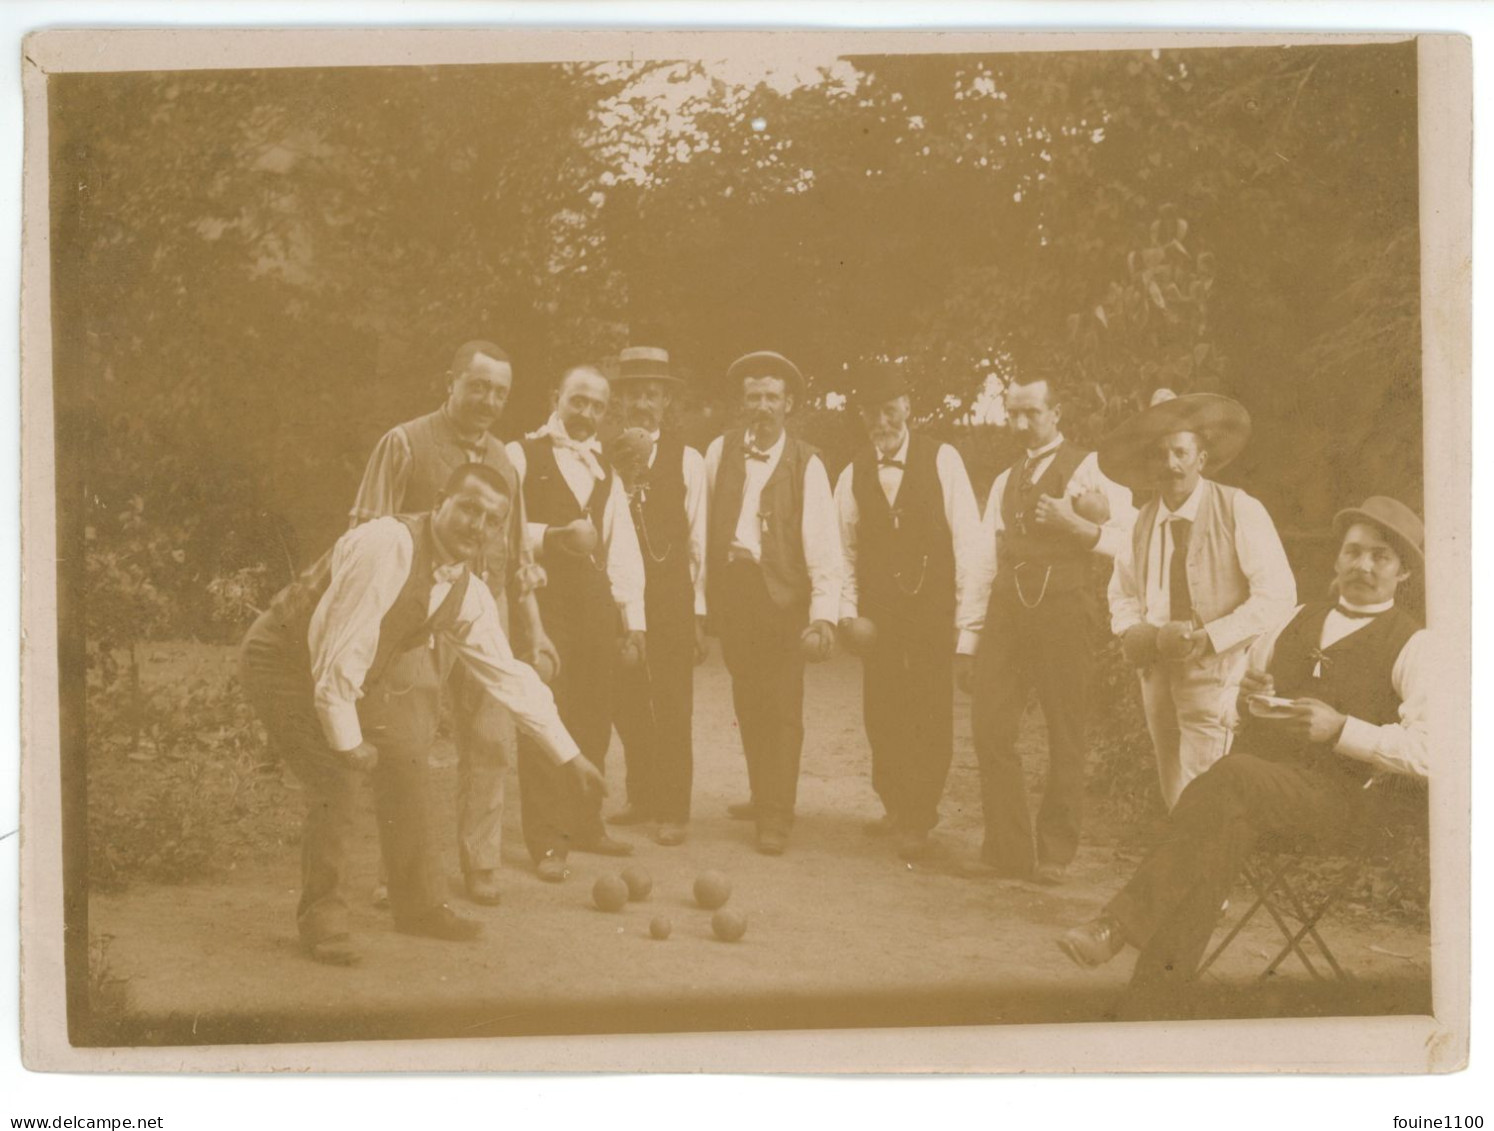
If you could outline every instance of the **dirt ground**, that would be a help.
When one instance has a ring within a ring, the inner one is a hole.
[[[684,847],[660,848],[640,829],[621,830],[655,881],[651,896],[614,914],[591,905],[592,882],[630,862],[573,854],[569,880],[552,886],[533,878],[517,830],[517,786],[510,783],[501,907],[479,909],[460,900],[454,832],[442,845],[456,908],[485,922],[483,940],[461,945],[396,935],[387,915],[359,901],[352,918],[366,957],[357,969],[330,969],[311,963],[297,951],[294,921],[298,862],[293,846],[265,861],[239,864],[221,881],[174,886],[138,886],[89,899],[90,935],[109,937],[107,978],[115,993],[114,1038],[139,1044],[472,1034],[685,1030],[1083,1020],[1111,1017],[1132,962],[1126,954],[1097,972],[1078,971],[1055,947],[1056,934],[1095,913],[1126,878],[1137,856],[1102,840],[1085,845],[1062,888],[960,878],[946,865],[908,866],[861,825],[878,814],[859,715],[860,665],[845,656],[807,671],[805,747],[797,826],[787,855],[771,859],[754,851],[751,825],[727,819],[726,803],[746,797],[745,767],[733,731],[728,679],[717,652],[697,673],[695,815]],[[1353,994],[1327,997],[1293,959],[1261,988],[1252,981],[1280,943],[1274,927],[1261,915],[1210,974],[1215,1016],[1336,1012],[1421,1012],[1428,993],[1429,938],[1416,928],[1351,919],[1330,920],[1326,933],[1340,962],[1357,977]],[[957,748],[937,838],[953,858],[971,858],[980,844],[978,783],[964,698],[958,705]],[[707,868],[725,872],[734,886],[729,906],[748,914],[748,931],[740,943],[719,942],[691,896],[692,880]],[[371,887],[378,858],[370,806],[356,858],[356,891]],[[455,771],[448,748],[437,750],[438,817],[454,822]],[[1042,766],[1043,728],[1034,711],[1022,738],[1034,779]],[[609,810],[622,804],[622,756],[616,741],[608,759]],[[667,942],[650,938],[649,921],[660,914],[673,921]]]

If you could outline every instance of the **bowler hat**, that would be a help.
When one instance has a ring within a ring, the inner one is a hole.
[[[1148,489],[1155,486],[1151,459],[1157,441],[1181,431],[1200,434],[1209,453],[1207,470],[1211,474],[1221,469],[1238,455],[1249,438],[1252,423],[1248,411],[1236,401],[1218,394],[1198,393],[1179,396],[1166,389],[1158,389],[1147,409],[1124,422],[1102,440],[1098,452],[1099,467],[1108,478],[1134,489]]]
[[[683,387],[685,382],[670,371],[670,358],[668,352],[661,348],[645,346],[629,346],[620,351],[618,371],[613,383],[631,380],[657,380]]]
[[[1418,572],[1424,565],[1424,526],[1420,517],[1409,507],[1395,499],[1383,496],[1373,496],[1366,499],[1362,505],[1341,510],[1334,518],[1334,529],[1341,539],[1347,528],[1357,522],[1367,522],[1382,530],[1390,541],[1395,544],[1406,566]]]
[[[726,373],[726,383],[733,391],[740,393],[742,383],[745,379],[771,377],[783,380],[787,392],[797,400],[802,400],[805,387],[805,382],[802,373],[789,359],[778,353],[770,351],[755,351],[742,356],[731,364]]]
[[[907,380],[900,368],[884,363],[871,365],[861,369],[857,375],[857,382],[851,398],[856,407],[875,407],[901,396],[908,395],[909,391]]]

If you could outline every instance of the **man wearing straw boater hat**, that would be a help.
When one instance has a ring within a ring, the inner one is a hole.
[[[472,340],[457,348],[446,374],[446,400],[435,411],[396,426],[379,441],[368,461],[350,517],[353,527],[383,516],[432,511],[452,471],[467,462],[488,465],[504,478],[512,504],[502,528],[495,528],[472,570],[491,592],[505,634],[514,620],[515,651],[549,675],[556,667],[557,655],[543,627],[532,589],[543,579],[524,536],[524,514],[516,473],[501,442],[492,432],[503,414],[514,379],[509,355],[492,341]],[[511,716],[461,665],[454,665],[448,685],[452,700],[458,768],[458,846],[467,897],[478,904],[497,905],[506,776],[515,759],[516,734]],[[373,900],[380,907],[388,902],[386,869],[381,861],[381,876]]]
[[[1098,561],[1104,564],[1125,546],[1134,512],[1128,493],[1101,474],[1093,453],[1067,440],[1061,431],[1062,394],[1045,376],[1021,375],[1006,389],[1005,406],[1013,436],[1026,448],[1023,457],[995,480],[984,511],[978,602],[988,596],[971,678],[972,730],[981,779],[985,831],[980,860],[968,866],[969,876],[1010,878],[1060,884],[1077,850],[1081,831],[1087,725],[1094,658],[1092,639],[1096,618],[1092,566]],[[1035,828],[1029,816],[1024,769],[1015,743],[1025,707],[1035,689],[1048,733],[1048,774]]]
[[[804,397],[805,382],[798,368],[782,354],[760,350],[737,359],[725,374],[728,392],[740,400],[748,426],[730,430],[710,444],[705,459],[710,494],[707,557],[707,608],[712,628],[721,639],[724,659],[732,679],[735,715],[747,763],[751,800],[728,807],[732,817],[756,821],[758,850],[766,855],[781,855],[786,849],[794,817],[803,740],[803,681],[805,660],[824,661],[833,650],[835,621],[839,611],[842,567],[836,510],[825,468],[812,446],[786,433],[785,418]]]
[[[1248,652],[1248,668],[1235,694],[1225,697],[1225,722],[1238,730],[1232,750],[1189,785],[1170,815],[1165,836],[1099,917],[1062,935],[1058,945],[1076,962],[1087,967],[1105,963],[1128,944],[1141,950],[1131,982],[1136,989],[1164,988],[1193,980],[1224,901],[1259,833],[1338,835],[1382,820],[1398,791],[1392,782],[1429,778],[1428,725],[1429,642],[1418,617],[1402,606],[1408,583],[1424,570],[1422,521],[1408,506],[1378,495],[1335,516],[1338,550],[1333,598],[1303,605],[1258,637]]]
[[[1250,418],[1243,406],[1224,396],[1202,393],[1181,396],[1159,389],[1148,408],[1116,429],[1100,445],[1099,462],[1106,475],[1136,490],[1155,490],[1153,497],[1141,507],[1127,552],[1118,555],[1109,589],[1112,632],[1121,638],[1126,659],[1138,670],[1146,719],[1156,755],[1163,799],[1171,810],[1185,787],[1226,752],[1229,737],[1216,708],[1224,688],[1238,682],[1250,642],[1287,613],[1296,600],[1295,582],[1277,531],[1263,505],[1240,489],[1219,484],[1210,478],[1240,454],[1250,434]]]
[[[885,813],[866,827],[873,834],[895,833],[899,856],[906,860],[923,860],[933,851],[928,832],[935,826],[953,752],[954,662],[957,640],[969,653],[975,641],[969,630],[980,622],[973,578],[980,542],[980,512],[962,460],[954,448],[909,430],[910,403],[906,379],[895,366],[877,365],[865,369],[853,398],[870,441],[843,471],[835,489],[844,562],[841,608],[841,630],[863,661],[863,717],[872,758],[872,783]]]
[[[691,809],[693,665],[705,658],[706,477],[703,457],[664,425],[668,408],[685,383],[671,372],[669,353],[654,347],[628,347],[621,352],[613,386],[620,405],[624,429],[609,445],[609,454],[626,490],[644,565],[647,661],[618,667],[613,720],[625,753],[627,806],[608,820],[626,826],[657,821],[654,840],[665,847],[684,844]]]

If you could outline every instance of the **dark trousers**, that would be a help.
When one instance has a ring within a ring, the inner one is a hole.
[[[289,646],[258,626],[247,637],[241,656],[241,678],[247,695],[266,728],[271,743],[303,784],[307,806],[301,849],[301,893],[296,917],[301,938],[307,945],[348,932],[348,852],[353,833],[357,794],[365,775],[347,768],[327,744],[314,707],[309,662],[305,647]],[[397,658],[357,704],[364,738],[379,750],[378,764],[372,773],[379,837],[388,875],[390,901],[396,924],[415,920],[443,903],[430,832],[428,760],[438,721],[439,677],[430,648],[416,648]]]
[[[596,576],[551,576],[550,584],[536,592],[544,625],[560,658],[560,671],[551,686],[560,718],[582,753],[602,773],[611,736],[614,668],[619,648],[619,618],[604,571],[593,571]],[[586,800],[571,786],[570,781],[535,741],[521,733],[517,742],[523,836],[532,858],[537,861],[551,852],[564,856],[572,846],[589,844],[603,836],[600,798]]]
[[[972,730],[981,779],[985,833],[982,853],[984,861],[1016,877],[1031,873],[1035,862],[1068,864],[1077,851],[1082,821],[1087,726],[1092,678],[1093,601],[1085,588],[1045,594],[1036,606],[1029,609],[1011,588],[998,581],[992,594],[975,661],[972,703]],[[1035,856],[1033,826],[1029,817],[1024,772],[1015,742],[1029,695],[1035,688],[1048,731],[1048,775],[1037,819]]]
[[[793,822],[803,741],[803,677],[805,661],[799,640],[808,622],[805,608],[783,609],[771,599],[759,565],[749,561],[728,562],[720,587],[722,610],[713,612],[726,664],[732,679],[734,709],[748,769],[749,783],[759,825],[786,827]]]
[[[653,818],[667,823],[684,824],[689,821],[693,770],[692,733],[694,646],[694,593],[687,580],[682,592],[663,594],[672,600],[653,599],[647,603],[646,664],[633,667],[618,665],[614,689],[614,721],[625,755],[628,805]]]
[[[1364,776],[1235,753],[1224,757],[1185,788],[1167,823],[1163,838],[1105,910],[1121,924],[1126,939],[1141,950],[1132,979],[1134,989],[1192,980],[1219,918],[1219,912],[1260,833],[1303,834],[1332,838],[1342,836],[1353,820]]]
[[[887,812],[905,832],[926,833],[938,823],[938,805],[944,790],[953,752],[953,682],[952,623],[933,633],[922,626],[900,627],[892,617],[880,617],[876,641],[863,657],[863,716],[872,756],[872,783]]]

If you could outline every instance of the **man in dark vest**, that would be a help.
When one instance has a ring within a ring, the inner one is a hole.
[[[1248,669],[1229,705],[1228,724],[1239,727],[1231,751],[1188,786],[1170,816],[1165,836],[1098,918],[1061,936],[1059,946],[1077,963],[1091,967],[1109,960],[1129,943],[1140,950],[1131,985],[1141,991],[1191,983],[1225,901],[1259,833],[1338,835],[1374,822],[1395,790],[1395,776],[1426,780],[1429,775],[1428,744],[1429,641],[1419,622],[1397,599],[1413,576],[1423,571],[1423,527],[1415,512],[1391,498],[1374,497],[1337,515],[1336,597],[1300,607],[1280,626],[1261,635],[1250,648]]]
[[[1011,430],[1026,450],[1023,458],[996,479],[984,510],[980,586],[990,595],[975,657],[972,684],[972,730],[981,777],[985,834],[980,861],[969,868],[970,874],[1061,883],[1080,839],[1096,614],[1092,565],[1098,558],[1107,565],[1125,545],[1135,514],[1128,492],[1101,475],[1094,454],[1066,440],[1060,429],[1062,399],[1048,380],[1018,378],[1006,391],[1005,406]],[[1047,781],[1035,828],[1029,818],[1024,773],[1015,738],[1029,697],[1035,688],[1049,736]],[[1075,511],[1075,499],[1103,499],[1104,522],[1091,521]]]
[[[841,632],[863,660],[863,717],[872,757],[872,783],[885,813],[866,827],[873,834],[895,833],[899,855],[907,861],[927,858],[953,751],[953,667],[957,643],[972,646],[968,631],[980,622],[979,612],[972,603],[974,565],[980,549],[980,513],[964,464],[956,450],[908,429],[910,402],[905,378],[893,367],[871,368],[859,383],[854,399],[871,441],[842,472],[835,490],[844,560],[841,608]]]
[[[603,793],[602,779],[579,752],[559,719],[552,697],[533,669],[513,658],[488,589],[472,582],[468,563],[480,555],[492,528],[504,526],[510,504],[507,480],[483,464],[462,464],[452,473],[433,513],[376,519],[344,534],[335,547],[274,598],[246,635],[241,656],[241,680],[273,743],[306,788],[307,814],[301,842],[302,888],[297,919],[302,944],[313,960],[347,966],[359,961],[348,927],[347,857],[361,772],[372,770],[380,836],[396,930],[453,941],[476,938],[481,924],[457,916],[445,905],[428,829],[428,757],[438,720],[440,675],[436,652],[438,644],[463,664],[485,694],[500,702],[582,792]]]
[[[1230,736],[1219,717],[1218,704],[1225,689],[1239,684],[1250,642],[1280,621],[1296,603],[1295,580],[1276,529],[1263,504],[1239,488],[1220,484],[1204,474],[1220,471],[1245,447],[1251,423],[1245,408],[1227,397],[1205,393],[1178,396],[1159,389],[1147,410],[1128,420],[1103,440],[1098,456],[1103,473],[1127,486],[1156,493],[1141,507],[1128,548],[1118,555],[1108,591],[1112,631],[1121,638],[1125,657],[1138,671],[1144,709],[1156,756],[1164,804],[1171,810],[1187,784],[1225,754]]]
[[[546,584],[536,592],[543,621],[560,655],[560,669],[552,684],[560,716],[586,758],[601,772],[612,731],[614,669],[620,652],[629,663],[645,664],[645,575],[624,488],[605,461],[596,431],[611,399],[607,378],[592,365],[567,369],[556,388],[550,420],[522,442],[509,444],[508,454],[521,480],[530,540],[547,575]],[[606,835],[597,796],[575,796],[534,743],[520,737],[519,772],[524,838],[540,879],[557,883],[567,875],[566,860],[571,849],[616,856],[631,854],[633,846]]]
[[[491,467],[503,477],[515,502],[503,527],[496,528],[472,569],[492,594],[506,633],[512,622],[519,630],[510,634],[518,654],[550,673],[556,669],[556,653],[543,628],[532,588],[543,577],[524,536],[524,516],[517,476],[502,443],[492,434],[508,400],[514,378],[508,354],[493,342],[474,340],[457,349],[447,374],[447,398],[439,409],[388,431],[371,454],[351,514],[352,526],[382,516],[430,511],[452,470],[468,461]],[[506,772],[514,763],[516,738],[512,719],[457,665],[450,682],[458,766],[458,850],[468,897],[479,904],[497,905]],[[388,898],[382,882],[374,902]]]
[[[705,569],[707,490],[703,457],[671,430],[661,430],[670,404],[684,382],[670,372],[668,352],[654,347],[632,347],[622,350],[614,386],[625,428],[617,443],[629,456],[611,459],[626,488],[646,576],[647,662],[628,664],[619,661],[615,690],[614,722],[625,754],[627,806],[608,820],[617,826],[658,822],[653,839],[665,847],[684,844],[689,819],[693,769],[692,742],[693,666],[704,659]]]
[[[780,354],[762,350],[742,356],[728,368],[727,388],[740,397],[748,427],[730,430],[710,444],[705,459],[710,496],[707,559],[707,608],[732,680],[734,708],[748,769],[752,800],[729,807],[732,817],[756,821],[758,850],[769,856],[785,852],[794,816],[803,740],[803,675],[805,659],[824,660],[832,651],[840,597],[842,563],[836,512],[825,467],[811,446],[786,434],[785,420],[805,391],[799,368]]]

